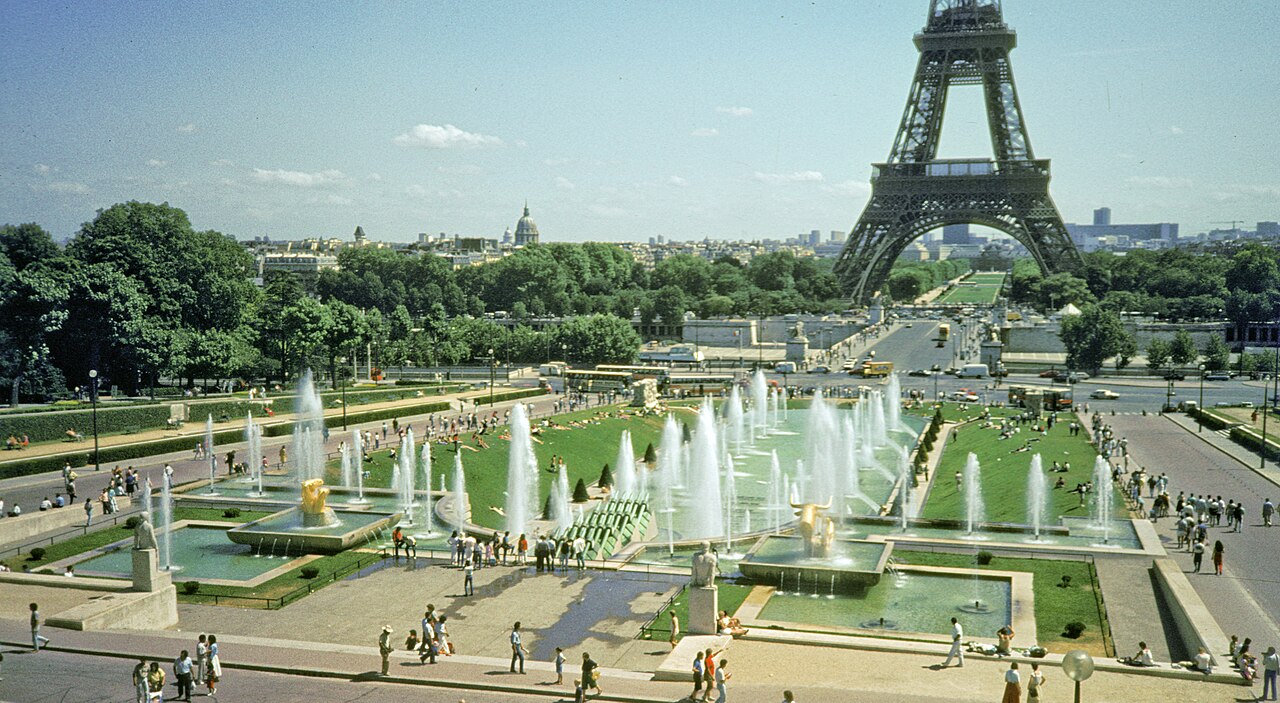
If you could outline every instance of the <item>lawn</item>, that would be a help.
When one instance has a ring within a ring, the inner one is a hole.
[[[972,555],[921,552],[895,548],[894,557],[904,563],[920,565],[1025,572],[1032,573],[1038,643],[1053,652],[1060,653],[1075,649],[1083,649],[1094,656],[1114,656],[1114,646],[1111,640],[1105,614],[1100,614],[1096,599],[1098,584],[1092,563],[1081,561],[1015,558],[997,556],[987,565],[978,565]],[[1066,637],[1064,629],[1067,622],[1083,622],[1086,628],[1078,639]],[[1071,577],[1070,585],[1064,588],[1061,584],[1063,575]],[[995,633],[968,633],[993,638]]]
[[[539,494],[544,501],[550,490],[553,474],[546,470],[553,456],[564,457],[571,487],[581,478],[591,485],[598,480],[604,465],[615,463],[622,430],[630,430],[637,461],[641,459],[648,443],[658,445],[665,416],[617,417],[622,406],[611,406],[555,416],[554,420],[568,429],[545,429],[534,444],[539,466],[544,469]],[[491,508],[505,505],[509,440],[499,438],[507,433],[507,426],[501,426],[497,432],[488,432],[483,436],[489,448],[477,448],[469,433],[464,435],[462,458],[472,510],[472,521],[482,526],[497,529],[504,527],[504,517]],[[390,485],[391,468],[390,449],[385,446],[372,454],[373,462],[364,464],[370,474],[366,486],[383,487]],[[444,474],[451,488],[454,459],[452,444],[434,444],[432,450],[433,489],[439,489],[439,476]],[[340,483],[340,462],[334,461],[329,464],[326,482],[333,484]],[[695,416],[691,409],[675,409],[676,416],[692,424]],[[569,427],[568,423],[575,420],[586,423],[583,427]],[[614,417],[598,417],[602,411],[606,411]]]
[[[981,429],[978,422],[965,425],[947,443],[922,515],[927,518],[965,519],[965,503],[963,491],[952,478],[956,472],[963,470],[970,452],[977,454],[982,470],[982,494],[985,507],[985,521],[1027,524],[1027,469],[1033,454],[1041,454],[1046,473],[1054,461],[1071,463],[1068,473],[1047,473],[1046,479],[1051,488],[1058,477],[1064,477],[1067,489],[1074,488],[1076,484],[1091,480],[1096,452],[1083,433],[1073,437],[1069,433],[1069,423],[1076,417],[1072,414],[1062,413],[1053,428],[1044,436],[1031,431],[1030,425],[1024,425],[1021,432],[1009,439],[1000,440],[998,427]],[[1059,516],[1088,516],[1090,511],[1089,503],[1079,506],[1079,496],[1064,489],[1051,489],[1045,514],[1047,522],[1054,523]],[[1029,438],[1034,440],[1028,452],[1014,452]],[[1124,502],[1117,492],[1113,505],[1123,506]]]
[[[670,634],[670,622],[668,611],[674,609],[681,623],[682,634],[687,634],[689,618],[688,611],[688,590],[681,591],[674,601],[659,612],[651,627],[648,631],[653,633],[655,639],[668,639]],[[720,610],[724,610],[732,615],[741,605],[755,586],[720,583],[718,587],[718,605]]]
[[[29,554],[10,557],[4,560],[5,564],[15,571],[20,571],[25,567],[33,572],[45,564],[57,561],[93,550],[132,536],[133,530],[125,528],[122,522],[116,526],[92,532],[44,547],[45,551],[41,559],[31,559]],[[177,505],[174,510],[173,521],[188,520],[202,520],[232,522],[245,522],[269,515],[272,513],[242,510],[237,517],[225,517],[223,509],[182,507]]]
[[[981,273],[971,275],[961,282],[938,301],[942,303],[967,304],[987,304],[994,303],[1003,285],[1005,275],[1001,273]]]
[[[1007,407],[987,407],[977,403],[944,402],[940,404],[945,422],[959,422],[980,417],[984,410],[988,410],[992,418],[1012,417],[1025,411],[1021,408]],[[904,413],[927,418],[932,418],[939,404],[934,403],[906,409]]]
[[[248,587],[201,584],[197,594],[189,594],[184,591],[184,584],[178,583],[179,602],[198,603],[214,603],[213,596],[270,599],[281,598],[309,585],[316,590],[345,577],[346,572],[362,560],[370,566],[383,563],[378,555],[352,550],[347,551],[313,560],[301,567],[292,569],[256,586]],[[218,601],[219,605],[254,607],[266,607],[265,603],[250,601]],[[306,566],[318,569],[319,575],[311,579],[303,578],[302,571]],[[341,574],[334,578],[335,573]]]

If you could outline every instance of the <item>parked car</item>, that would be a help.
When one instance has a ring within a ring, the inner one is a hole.
[[[1039,378],[1054,378],[1062,372],[1054,369],[1049,369],[1039,373]]]
[[[1164,378],[1166,380],[1182,381],[1186,378],[1185,374],[1175,371],[1169,371],[1165,373]]]
[[[1097,389],[1090,394],[1090,398],[1095,399],[1113,400],[1118,398],[1119,394],[1113,391],[1106,389]]]
[[[1230,380],[1230,374],[1223,372],[1209,372],[1204,375],[1204,380],[1211,381],[1226,381]]]
[[[809,373],[821,374],[825,374],[830,372],[830,367],[823,365],[815,366]]]
[[[934,373],[926,369],[915,369],[908,372],[908,376],[913,377],[931,377]]]

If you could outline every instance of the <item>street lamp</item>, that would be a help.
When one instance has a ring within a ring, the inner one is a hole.
[[[490,373],[490,381],[489,388],[490,392],[489,405],[492,406],[494,402],[494,392],[493,387],[495,382],[496,362],[495,352],[493,348],[488,349]]]
[[[98,392],[98,373],[96,369],[89,370],[89,376],[92,382],[91,394],[92,412],[92,419],[94,439],[94,459],[95,471],[100,471],[99,454],[99,445],[98,428],[96,412],[96,404]]]
[[[345,391],[346,385],[345,372],[339,381],[340,385],[341,395],[342,411],[343,431],[347,430],[347,404],[345,398]]]
[[[1061,666],[1067,676],[1075,682],[1074,703],[1080,703],[1081,699],[1080,688],[1080,683],[1091,677],[1094,670],[1094,663],[1090,655],[1082,650],[1073,650],[1064,656]]]
[[[1262,405],[1263,414],[1262,437],[1262,446],[1259,455],[1260,462],[1259,467],[1260,471],[1265,468],[1265,463],[1267,444],[1267,418],[1272,404],[1280,394],[1280,346],[1276,347],[1272,374],[1274,386],[1272,399],[1267,397],[1266,384],[1264,379]]]
[[[1200,374],[1199,385],[1198,419],[1199,417],[1198,428],[1198,432],[1202,432],[1204,424],[1203,420],[1204,416],[1203,391],[1204,386],[1205,364],[1201,363],[1198,368]]]

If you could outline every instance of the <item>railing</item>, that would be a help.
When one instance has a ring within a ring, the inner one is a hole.
[[[63,540],[86,535],[92,531],[114,526],[134,515],[141,514],[143,508],[140,504],[125,511],[113,513],[109,516],[94,517],[90,526],[81,525],[74,527],[15,546],[6,547],[0,550],[0,559],[20,555],[34,547],[51,546]],[[5,523],[0,520],[0,528]]]
[[[962,177],[1008,175],[1025,175],[1048,176],[1050,172],[1050,163],[1048,159],[996,161],[984,159],[980,160],[938,160],[915,163],[879,163],[873,165],[872,181],[878,180],[883,177],[892,178],[948,177]]]
[[[353,573],[357,573],[374,564],[381,568],[383,563],[390,558],[384,549],[379,554],[361,558],[327,574],[317,576],[305,585],[274,598],[254,596],[228,595],[214,593],[202,594],[198,592],[194,594],[184,594],[185,599],[200,603],[217,605],[230,604],[244,604],[251,607],[269,610],[281,609],[286,605],[327,585],[344,578]]]
[[[663,612],[672,607],[674,603],[687,589],[687,585],[683,585],[659,607],[651,618],[641,625],[638,637],[642,639],[652,638],[653,633],[658,632],[671,633],[670,628],[657,626],[657,621]]]

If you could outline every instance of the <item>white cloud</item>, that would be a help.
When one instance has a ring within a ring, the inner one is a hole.
[[[281,169],[270,170],[254,168],[252,175],[256,181],[264,183],[277,183],[301,187],[310,187],[326,185],[344,180],[345,176],[341,171],[334,169],[316,172],[309,172],[292,171]]]
[[[164,160],[154,159],[155,158],[146,160],[146,165],[152,168],[162,168],[168,165],[168,162]]]
[[[86,184],[70,181],[56,181],[36,187],[51,192],[69,194],[86,194],[92,191]]]
[[[50,173],[56,169],[46,164],[38,163],[33,165],[33,170],[37,173],[42,175],[46,175]]]
[[[185,134],[189,134],[193,133],[197,131],[197,126],[193,123],[186,123],[175,128],[176,132]]]
[[[736,117],[747,117],[752,115],[754,111],[750,108],[737,106],[730,106],[728,107],[723,106],[715,108],[717,113],[730,115]]]
[[[1158,176],[1131,176],[1126,179],[1126,183],[1139,186],[1156,188],[1173,189],[1190,188],[1194,185],[1193,181],[1187,178],[1180,177]]]
[[[758,171],[753,173],[753,178],[757,181],[771,185],[778,185],[790,183],[811,182],[822,182],[824,178],[822,173],[817,171],[807,171],[795,172],[787,174],[763,173]]]
[[[600,204],[594,204],[588,208],[591,213],[601,217],[614,218],[620,218],[628,216],[628,212],[621,208]]]
[[[565,158],[548,158],[543,160],[544,165],[554,167],[564,165],[570,163],[573,159]]]
[[[572,181],[562,176],[557,176],[554,181],[556,188],[568,191],[574,190],[576,186]]]
[[[233,165],[233,163],[230,159],[220,158],[222,159],[217,159],[210,162],[210,165],[216,167],[228,167]]]
[[[829,193],[852,197],[869,195],[871,189],[870,184],[864,181],[847,180],[843,182],[828,186],[824,186],[823,190]]]
[[[1168,134],[1173,135],[1181,135],[1185,133],[1182,127],[1176,126],[1170,126],[1168,129]]]
[[[671,175],[667,180],[667,184],[674,186],[680,187],[684,187],[688,185],[688,181],[685,179],[677,175]]]
[[[499,137],[464,131],[451,124],[441,126],[425,124],[418,124],[408,131],[393,138],[394,143],[402,146],[441,149],[457,147],[469,148],[491,146],[501,146],[505,143]]]
[[[699,128],[691,131],[691,136],[698,137],[715,137],[719,135],[718,129],[712,128]]]

